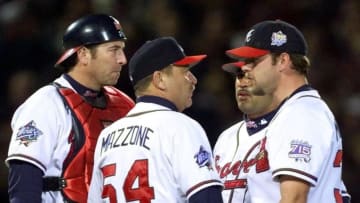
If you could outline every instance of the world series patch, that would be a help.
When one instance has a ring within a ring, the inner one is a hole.
[[[287,36],[281,31],[277,31],[279,32],[273,32],[272,34],[271,41],[271,45],[274,46],[274,45],[279,47],[280,46],[281,46],[287,42]]]
[[[27,147],[30,143],[35,141],[37,140],[39,136],[43,134],[36,126],[36,124],[33,120],[31,121],[25,125],[19,128],[19,130],[16,136],[16,140],[17,140],[21,141],[19,143],[20,145],[23,144]]]
[[[297,161],[303,161],[307,163],[308,162],[311,160],[311,150],[312,146],[308,144],[309,143],[305,141],[293,140],[290,144],[290,151],[288,154],[289,158],[294,158],[296,162]]]
[[[198,164],[200,168],[206,166],[207,166],[208,169],[211,170],[213,169],[211,165],[211,154],[205,150],[203,146],[200,146],[199,152],[194,155],[195,160],[197,164]]]

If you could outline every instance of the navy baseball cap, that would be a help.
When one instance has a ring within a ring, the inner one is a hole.
[[[183,49],[173,37],[161,37],[150,41],[145,42],[134,54],[131,58],[129,62],[129,76],[132,83],[134,85],[140,80],[150,75],[155,71],[160,70],[172,64],[174,65],[181,66],[191,67],[195,65],[205,58],[208,55],[200,55],[186,56]]]
[[[237,75],[242,72],[242,71],[241,67],[246,63],[243,61],[239,61],[237,62],[229,63],[222,65],[222,69],[227,72],[231,73],[235,75]]]
[[[271,21],[269,20],[258,23],[251,28],[247,33],[245,39],[245,45],[237,48],[226,51],[226,54],[231,57],[238,59],[245,58],[256,58],[265,55],[269,53],[280,53],[284,52],[294,54],[307,55],[307,44],[303,35],[296,27],[286,22],[279,20]]]

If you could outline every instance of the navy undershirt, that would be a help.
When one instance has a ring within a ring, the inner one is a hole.
[[[43,184],[43,179],[42,178],[44,174],[39,168],[34,165],[24,161],[16,160],[10,160],[9,163],[8,187],[9,199],[11,203],[37,203],[41,202],[41,196]]]
[[[64,76],[65,80],[67,80],[70,84],[76,91],[79,94],[85,97],[96,97],[100,95],[101,91],[96,91],[86,87],[82,85],[67,74],[62,75]]]
[[[174,111],[178,111],[177,106],[176,108],[175,104],[170,101],[166,99],[161,97],[145,95],[145,96],[138,97],[136,100],[137,104],[138,102],[153,103],[164,106]]]
[[[252,135],[258,132],[267,127],[269,123],[276,114],[283,104],[290,98],[296,94],[300,92],[305,91],[314,90],[310,85],[306,84],[307,85],[304,85],[295,90],[291,95],[282,101],[278,107],[274,110],[260,117],[253,119],[247,118],[249,117],[245,114],[244,113],[244,118],[246,125],[247,131],[249,135]]]

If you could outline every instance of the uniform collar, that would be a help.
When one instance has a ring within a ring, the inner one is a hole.
[[[311,91],[309,90],[314,90],[310,85],[306,84],[297,89],[288,97],[282,101],[278,107],[274,110],[260,117],[253,119],[249,119],[247,115],[245,113],[244,116],[244,120],[246,124],[248,134],[251,135],[252,135],[258,132],[267,127],[270,122],[274,116],[275,116],[278,111],[283,105],[283,104],[295,95],[300,92]]]
[[[77,82],[77,81],[67,74],[64,74],[64,79],[67,80],[77,93],[78,93],[84,97],[88,98],[95,97],[99,96],[101,91],[96,91],[86,87]]]
[[[154,103],[168,108],[174,111],[178,111],[177,106],[176,108],[175,104],[168,100],[164,98],[155,96],[146,95],[144,96],[139,97],[136,99],[136,103],[142,102],[149,103]]]

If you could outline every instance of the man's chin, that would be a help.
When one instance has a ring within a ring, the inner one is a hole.
[[[188,108],[190,108],[191,107],[193,103],[191,99],[187,102],[185,109]]]
[[[253,109],[250,105],[243,103],[242,104],[238,104],[238,107],[240,111],[246,114],[247,114],[251,113]]]

